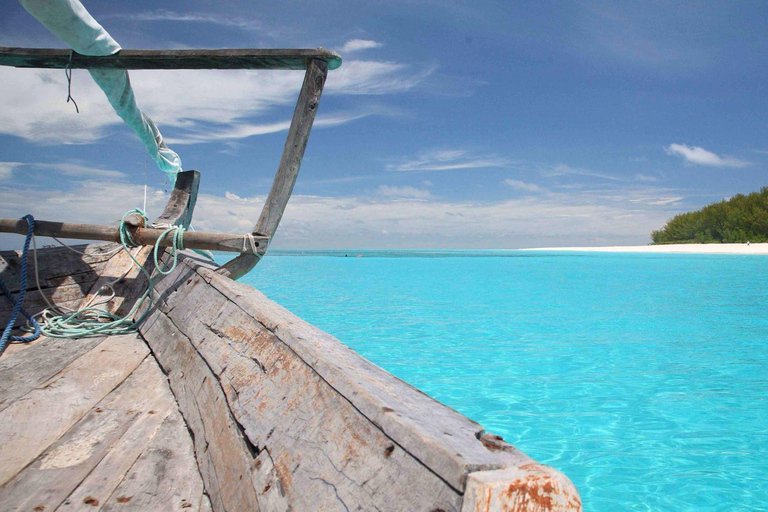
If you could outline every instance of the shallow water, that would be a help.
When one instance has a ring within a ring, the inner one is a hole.
[[[309,322],[329,332],[373,362],[482,424],[537,460],[556,467],[570,477],[580,491],[586,510],[756,510],[768,508],[768,325],[768,256],[674,255],[467,251],[463,252],[345,251],[301,252],[274,251],[244,280]]]

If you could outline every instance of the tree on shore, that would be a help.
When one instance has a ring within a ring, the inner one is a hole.
[[[768,187],[763,187],[760,191],[746,195],[738,194],[729,199],[708,205],[697,211],[680,214],[670,219],[662,229],[653,231],[651,235],[654,244],[683,243],[723,243],[768,242]]]

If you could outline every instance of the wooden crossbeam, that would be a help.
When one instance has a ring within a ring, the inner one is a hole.
[[[115,226],[55,222],[40,220],[35,220],[35,235],[61,238],[120,242],[119,228]],[[186,231],[183,237],[184,247],[190,249],[197,249],[244,253],[252,253],[249,241],[245,239],[243,235]],[[131,236],[135,242],[141,245],[154,245],[165,230],[161,229],[142,227],[142,223],[137,222],[138,217],[133,218],[130,228]],[[13,233],[25,235],[28,229],[27,221],[22,219],[14,219],[0,218],[0,232]],[[253,236],[257,247],[265,247],[268,241],[267,237]],[[169,235],[161,241],[160,245],[164,247],[172,246],[172,240]]]
[[[326,62],[330,70],[338,68],[341,64],[341,58],[337,53],[322,48],[314,49],[203,49],[181,50],[121,50],[117,54],[108,56],[85,56],[63,49],[38,49],[7,47],[0,47],[0,65],[24,68],[46,68],[63,69],[69,67],[75,69],[92,68],[143,69],[265,69],[306,70],[312,60],[320,60]]]

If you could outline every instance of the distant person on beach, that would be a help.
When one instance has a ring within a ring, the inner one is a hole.
[[[748,245],[750,245],[750,241],[748,240],[747,239],[746,245],[750,246]]]

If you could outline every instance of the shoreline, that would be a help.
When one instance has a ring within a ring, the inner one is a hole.
[[[768,243],[756,243],[748,245],[743,243],[734,244],[720,243],[713,243],[709,244],[679,244],[632,246],[577,247],[560,247],[519,249],[523,251],[552,251],[577,252],[633,253],[670,254],[726,254],[749,255],[768,255]]]

